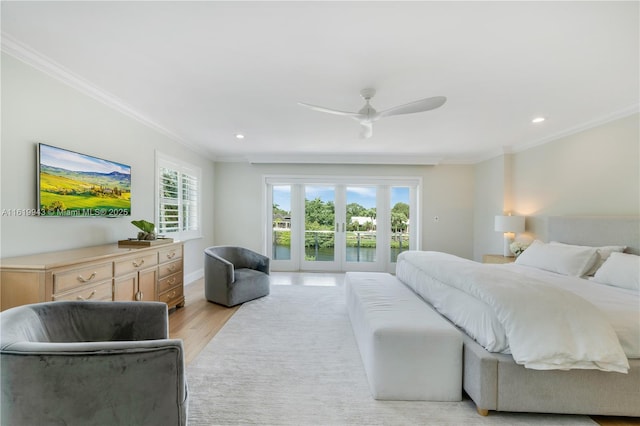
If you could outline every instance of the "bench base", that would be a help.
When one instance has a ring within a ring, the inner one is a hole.
[[[462,338],[461,333],[395,277],[386,273],[348,272],[345,278],[345,285],[347,308],[373,397],[382,400],[460,401],[462,392]]]

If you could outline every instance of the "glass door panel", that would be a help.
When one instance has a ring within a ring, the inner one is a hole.
[[[376,205],[376,187],[362,187],[348,186],[346,189],[346,202],[345,206],[346,226],[345,244],[344,248],[346,262],[365,263],[372,263],[377,262],[377,250]]]
[[[388,182],[383,179],[360,179],[338,178],[319,181],[313,178],[306,182],[299,178],[281,177],[267,177],[265,199],[266,232],[265,237],[265,251],[272,259],[271,268],[275,271],[385,271],[393,273],[399,252],[420,249],[418,238],[419,232],[418,181],[407,178]]]
[[[292,260],[291,251],[291,185],[273,185],[272,191],[272,260],[277,261],[288,261]]]
[[[390,262],[395,263],[399,254],[404,251],[409,250],[410,246],[410,187],[391,187],[390,224],[391,235],[390,242]]]
[[[335,197],[336,195],[334,186],[318,186],[306,185],[304,188],[304,258],[303,264],[305,269],[317,267],[326,268],[334,268],[336,260],[336,252],[335,237],[336,231],[335,208]]]

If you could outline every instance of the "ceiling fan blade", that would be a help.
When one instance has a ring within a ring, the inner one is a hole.
[[[362,117],[362,114],[355,112],[349,112],[332,109],[327,108],[309,104],[298,102],[299,105],[318,111],[337,115],[357,117],[358,118]]]
[[[427,98],[387,109],[378,113],[378,117],[383,117],[395,115],[416,113],[435,109],[440,107],[446,102],[447,98],[443,96],[439,96],[435,97]]]
[[[360,138],[367,139],[371,137],[372,137],[373,131],[373,126],[371,122],[361,122],[361,129]]]

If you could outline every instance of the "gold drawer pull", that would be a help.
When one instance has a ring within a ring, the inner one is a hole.
[[[172,298],[176,295],[176,291],[175,290],[171,292],[169,296],[171,298]]]
[[[171,258],[175,257],[176,253],[175,251],[170,252],[172,253],[167,253],[166,256],[168,259],[173,259]]]
[[[78,281],[79,281],[83,283],[89,282],[91,280],[96,277],[97,272],[93,272],[89,277],[85,279],[80,275],[77,276]]]
[[[141,259],[139,262],[139,263],[134,260],[133,262],[132,260],[132,265],[137,268],[138,267],[142,266],[144,263],[144,259]]]
[[[77,300],[80,300],[85,301],[90,299],[96,294],[96,290],[93,290],[87,298],[85,298],[79,295],[77,296]]]
[[[171,285],[172,285],[176,283],[176,277],[171,277],[173,278],[170,278],[167,282]]]
[[[173,264],[172,264],[168,266],[169,271],[172,272],[176,270],[177,269],[177,265]]]

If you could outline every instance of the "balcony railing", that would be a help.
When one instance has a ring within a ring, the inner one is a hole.
[[[346,231],[347,262],[370,262],[376,260],[377,235],[376,231]],[[305,230],[304,246],[306,259],[320,261],[332,260],[335,247],[335,232],[331,230]],[[291,229],[273,228],[272,243],[273,241],[272,254],[273,260],[290,260],[291,234]],[[390,244],[391,262],[395,262],[398,254],[409,249],[409,234],[405,232],[392,232]]]

